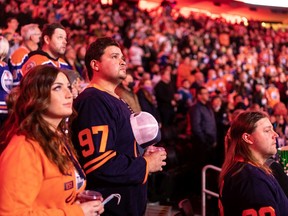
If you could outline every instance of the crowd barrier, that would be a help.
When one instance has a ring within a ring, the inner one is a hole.
[[[203,167],[202,172],[202,216],[206,216],[206,195],[210,195],[214,197],[219,198],[219,194],[214,191],[211,190],[206,188],[206,171],[210,169],[219,172],[221,171],[221,168],[218,167],[213,165],[207,165]]]

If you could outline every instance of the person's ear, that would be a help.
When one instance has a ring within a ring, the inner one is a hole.
[[[90,65],[93,71],[94,71],[98,72],[99,70],[99,62],[96,60],[92,60],[90,63]]]
[[[50,39],[48,35],[46,35],[43,37],[44,41],[45,44],[49,44],[50,43]]]
[[[251,135],[247,133],[243,133],[242,135],[242,139],[247,143],[249,144],[253,144],[253,141]]]

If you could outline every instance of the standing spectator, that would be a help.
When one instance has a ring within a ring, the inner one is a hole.
[[[48,10],[47,12],[47,8],[46,3],[48,3],[44,0],[40,0],[36,2],[38,3],[34,6],[34,8],[33,15],[32,15],[34,19],[38,17],[42,16],[47,18],[47,16],[49,12]]]
[[[287,106],[288,99],[287,95],[288,91],[287,80],[286,76],[288,76],[283,72],[281,72],[278,74],[277,81],[275,81],[275,86],[279,91],[280,97],[280,101],[286,104]]]
[[[236,93],[233,98],[234,106],[234,110],[238,109],[242,109],[246,110],[248,107],[248,99],[244,96],[241,94]]]
[[[135,83],[132,75],[131,74],[127,74],[126,78],[119,84],[115,90],[115,93],[128,104],[133,111],[134,112],[140,112],[141,110],[137,95],[134,91]]]
[[[153,51],[155,52],[155,50],[153,50],[152,44],[152,42],[150,42],[150,38],[148,37],[145,39],[144,39],[142,47],[144,54],[142,58],[142,64],[145,71],[150,73],[151,71],[151,65],[154,59],[153,58]]]
[[[211,105],[214,113],[217,131],[217,145],[215,151],[216,151],[215,164],[215,165],[220,166],[221,166],[224,160],[224,155],[225,151],[224,146],[224,139],[226,134],[229,127],[229,118],[221,97],[217,95],[211,98]]]
[[[75,151],[71,141],[65,133],[66,127],[66,118],[72,114],[72,103],[73,99],[70,89],[70,84],[68,78],[60,69],[49,66],[39,66],[34,68],[22,79],[20,87],[16,87],[10,102],[13,108],[5,125],[4,130],[1,131],[1,149],[4,149],[0,158],[0,170],[1,174],[0,183],[0,215],[13,215],[17,216],[30,215],[40,215],[55,216],[53,215],[88,216],[97,215],[103,212],[103,206],[100,201],[92,201],[80,204],[75,203],[76,198],[78,193],[84,190],[85,184],[85,176],[81,168],[74,155]]]
[[[139,83],[141,79],[142,79],[145,72],[144,68],[142,67],[144,66],[137,66],[135,67],[134,67],[132,75],[135,81],[136,86],[138,86]]]
[[[78,72],[73,70],[67,69],[66,68],[65,72],[71,84],[71,91],[74,99],[78,96],[80,92],[82,92],[86,85],[87,85],[82,78]]]
[[[160,67],[164,67],[168,65],[169,55],[169,54],[171,51],[171,44],[168,40],[164,40],[160,45],[159,50],[157,56],[157,63],[158,63]]]
[[[194,80],[194,76],[190,73],[192,72],[191,61],[189,56],[186,56],[179,65],[177,72],[177,80],[176,87],[178,88],[182,85],[182,81],[185,79],[190,81],[191,82],[195,81]]]
[[[5,37],[1,36],[0,37],[0,76],[1,80],[0,93],[0,128],[1,128],[5,120],[6,120],[8,111],[5,99],[7,95],[10,91],[12,89],[13,79],[12,75],[9,70],[8,66],[6,62],[4,62],[5,57],[8,55],[9,48],[9,44],[7,39]]]
[[[202,87],[205,83],[205,78],[203,73],[199,71],[197,72],[196,72],[194,76],[195,76],[195,80],[191,85],[191,91],[193,98],[196,98],[196,93],[198,89],[198,88]]]
[[[155,172],[161,170],[165,164],[166,155],[165,151],[146,152],[143,156],[141,156],[132,131],[132,127],[130,121],[131,112],[125,102],[119,99],[118,95],[115,93],[115,89],[120,82],[126,78],[126,63],[122,52],[117,42],[111,38],[107,37],[103,38],[99,38],[91,44],[86,53],[85,60],[90,84],[75,100],[74,107],[79,115],[72,124],[74,143],[80,157],[80,161],[87,176],[87,188],[101,192],[105,198],[112,193],[119,193],[121,196],[121,201],[119,205],[112,201],[105,205],[105,212],[109,215],[127,215],[140,216],[144,215],[147,202],[147,196],[146,185],[149,172]]]
[[[261,107],[263,108],[266,107],[267,100],[265,96],[265,88],[261,82],[256,82],[255,80],[254,85],[252,96],[252,103],[257,104]]]
[[[9,3],[5,1],[6,3],[5,5],[4,3],[3,9],[5,6],[5,11],[8,16],[6,17],[12,17],[16,16],[19,12],[18,3],[16,0],[10,0]]]
[[[68,45],[66,48],[65,55],[64,54],[64,59],[68,65],[73,69],[71,70],[77,71],[76,65],[76,61],[77,57],[76,56],[76,52],[72,46]]]
[[[18,86],[23,75],[21,69],[24,64],[28,59],[29,58],[28,54],[33,51],[36,51],[38,48],[38,44],[40,41],[41,34],[41,30],[39,29],[38,24],[27,24],[21,28],[21,36],[23,39],[21,46],[13,52],[9,59],[8,63],[10,70],[13,75],[13,86]]]
[[[51,24],[46,24],[43,29],[41,39],[41,46],[42,44],[41,50],[39,50],[29,53],[29,58],[22,68],[22,72],[23,76],[32,68],[37,65],[47,64],[56,67],[66,69],[73,69],[60,57],[65,54],[67,42],[67,35],[65,29],[61,24],[57,23],[53,23]]]
[[[83,78],[84,78],[84,72],[85,64],[85,60],[86,46],[84,46],[84,44],[80,45],[76,50],[76,59],[75,63],[76,69]]]
[[[207,80],[205,84],[205,86],[209,92],[211,96],[212,95],[214,94],[217,89],[218,91],[217,84],[218,80],[216,70],[214,69],[209,69],[207,75]]]
[[[209,94],[208,90],[204,87],[200,87],[197,91],[196,96],[197,100],[195,104],[191,107],[188,113],[191,125],[192,142],[193,144],[194,162],[195,160],[194,167],[195,183],[193,184],[195,192],[199,194],[201,186],[201,171],[204,166],[210,163],[214,163],[215,154],[215,150],[217,143],[217,131],[215,119],[213,111],[209,103]]]
[[[28,1],[23,1],[20,3],[19,1],[20,6],[19,7],[20,10],[18,14],[17,15],[17,20],[19,21],[19,25],[22,26],[29,24],[33,22],[32,15],[32,13],[34,9],[34,5],[32,4],[32,0]]]
[[[251,95],[252,91],[252,86],[250,82],[250,79],[248,75],[245,71],[243,71],[239,73],[239,78],[235,80],[234,87],[235,91],[240,94],[247,98]]]
[[[179,95],[179,100],[177,100],[177,112],[183,115],[183,116],[187,116],[186,115],[189,109],[192,106],[193,102],[193,97],[190,91],[191,84],[189,80],[185,79],[184,80],[183,79],[180,87],[179,87],[177,92]]]
[[[153,88],[151,79],[142,79],[140,82],[139,86],[139,90],[137,92],[138,100],[142,111],[144,111],[148,112],[154,116],[156,120],[160,123],[160,118],[159,113],[157,107],[157,101],[155,95],[154,88]]]
[[[272,174],[271,170],[265,162],[270,157],[277,153],[276,144],[276,139],[278,135],[274,130],[268,116],[264,113],[257,111],[246,111],[239,114],[232,123],[229,136],[230,144],[226,158],[221,171],[219,184],[220,188],[220,200],[219,198],[220,216],[245,215],[252,213],[256,215],[288,215],[288,200],[279,184]]]
[[[129,49],[129,56],[130,62],[132,66],[142,66],[142,58],[143,58],[145,53],[141,47],[142,44],[138,44],[143,40],[135,38],[132,40],[132,44],[130,48]]]
[[[267,107],[270,113],[271,111],[272,113],[273,108],[276,104],[280,102],[280,95],[279,90],[275,85],[274,83],[269,83],[267,89],[266,87],[265,96],[267,100]]]
[[[177,104],[175,99],[174,98],[174,93],[175,95],[174,89],[171,82],[171,74],[170,70],[166,69],[165,68],[162,72],[161,77],[161,81],[158,82],[154,88],[155,92],[156,99],[158,104],[158,110],[160,114],[160,119],[163,126],[163,127],[167,127],[171,126],[174,120],[175,116],[175,109]]]
[[[161,80],[160,69],[159,65],[157,63],[153,63],[151,67],[151,74],[150,72],[151,76],[152,86],[155,87],[157,83]]]
[[[270,120],[272,124],[274,129],[278,135],[277,140],[277,148],[280,148],[287,145],[288,132],[287,129],[287,123],[286,119],[287,115],[287,109],[284,103],[280,102],[274,105],[272,113],[270,117]]]
[[[9,51],[7,57],[9,58],[12,53],[18,48],[20,43],[22,40],[22,38],[17,31],[19,24],[18,20],[14,17],[9,17],[6,22],[7,27],[4,30],[3,28],[2,34],[6,37],[9,42]]]

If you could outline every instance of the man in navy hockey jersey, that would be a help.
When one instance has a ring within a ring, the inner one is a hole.
[[[277,153],[276,144],[276,139],[278,135],[274,130],[267,114],[257,111],[246,111],[239,114],[232,123],[227,139],[230,144],[220,175],[220,186],[219,207],[221,216],[277,216],[288,215],[288,200],[280,185],[274,177],[271,168],[266,164],[267,159]]]
[[[126,76],[126,63],[123,55],[118,43],[111,38],[106,37],[104,38],[99,38],[89,46],[85,58],[88,76],[91,82],[85,90],[76,98],[74,107],[78,113],[78,117],[72,122],[72,128],[73,142],[80,158],[79,159],[87,176],[87,189],[94,190],[101,192],[104,198],[113,193],[117,193],[121,195],[121,201],[117,206],[117,200],[113,200],[105,205],[105,211],[104,215],[139,216],[144,215],[147,201],[147,189],[146,185],[149,172],[154,172],[161,171],[165,163],[166,155],[166,151],[156,151],[154,152],[146,151],[142,157],[139,151],[139,147],[136,142],[130,121],[131,111],[127,103],[117,96],[114,91],[117,86]]]

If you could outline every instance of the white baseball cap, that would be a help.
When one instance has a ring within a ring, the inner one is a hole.
[[[161,140],[161,134],[158,122],[157,121],[151,114],[147,112],[142,111],[140,112],[131,114],[130,119],[130,121],[133,133],[136,140],[139,145],[143,148],[145,148],[151,145],[155,144]]]

